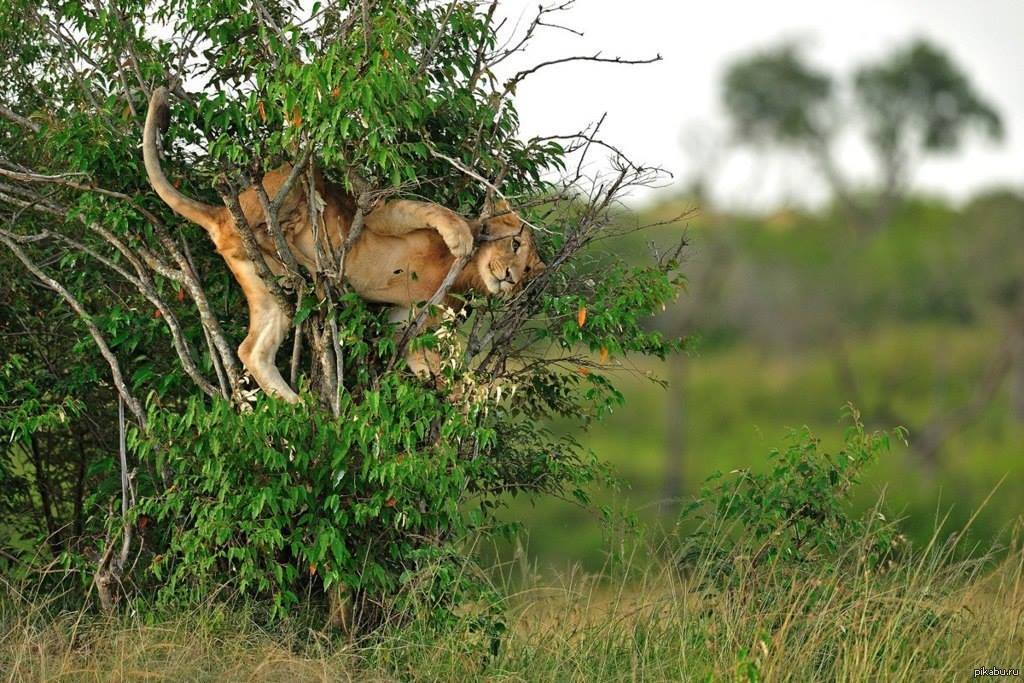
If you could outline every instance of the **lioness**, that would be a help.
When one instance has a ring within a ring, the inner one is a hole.
[[[458,256],[474,255],[458,276],[450,291],[457,294],[472,291],[490,294],[508,293],[545,266],[536,254],[531,232],[505,204],[498,209],[506,212],[485,222],[489,240],[474,251],[474,241],[485,225],[480,221],[469,221],[445,207],[429,202],[398,200],[381,203],[366,215],[364,229],[345,257],[345,275],[352,288],[367,301],[394,305],[392,321],[407,320],[414,306],[432,297]],[[205,204],[183,195],[168,181],[160,166],[157,139],[158,120],[166,119],[167,89],[157,87],[150,100],[143,136],[143,153],[148,178],[155,191],[176,213],[206,229],[245,294],[250,316],[248,334],[237,351],[243,364],[264,392],[294,403],[299,397],[284,380],[275,364],[275,354],[290,329],[290,315],[276,303],[246,252],[228,208]],[[312,272],[315,261],[314,243],[304,183],[297,181],[280,208],[279,221],[287,242],[300,265]],[[324,199],[323,220],[328,242],[337,251],[347,236],[355,213],[356,202],[342,187],[315,173],[316,192]],[[251,186],[238,199],[270,271],[277,275],[287,272],[278,257],[256,192]],[[267,173],[262,180],[268,196],[274,198],[292,168],[286,165]],[[421,354],[407,356],[411,369],[419,374],[429,373],[428,363]]]

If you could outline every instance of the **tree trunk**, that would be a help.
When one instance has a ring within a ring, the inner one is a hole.
[[[1019,422],[1024,422],[1024,329],[1017,329],[1015,342],[1013,366],[1011,373],[1011,409],[1014,416]]]
[[[976,421],[995,399],[1005,379],[1012,369],[1012,343],[1011,332],[993,356],[984,375],[979,381],[972,396],[962,405],[944,414],[935,417],[920,430],[920,436],[916,439],[914,450],[926,468],[933,470],[937,468],[941,449],[949,439]]]
[[[683,493],[686,447],[686,406],[685,402],[688,359],[682,355],[678,355],[671,358],[668,364],[669,380],[666,410],[665,468],[663,490],[663,509],[667,511],[676,508]]]
[[[59,531],[54,518],[50,483],[45,468],[44,459],[40,450],[37,437],[33,434],[29,439],[30,452],[35,474],[36,487],[40,498],[41,509],[47,532],[47,541],[55,557],[61,553],[61,543]]]

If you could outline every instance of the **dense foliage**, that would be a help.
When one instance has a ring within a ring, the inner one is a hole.
[[[631,536],[600,576],[574,571],[552,583],[525,575],[525,586],[503,602],[508,629],[480,633],[480,620],[462,619],[440,633],[427,612],[414,611],[411,621],[383,625],[373,637],[355,641],[324,638],[299,609],[268,629],[253,605],[209,604],[202,609],[181,610],[153,625],[126,614],[60,614],[47,599],[19,584],[0,589],[0,666],[14,677],[74,677],[125,670],[139,676],[192,680],[272,677],[284,680],[370,678],[417,681],[714,680],[760,681],[804,677],[844,680],[919,680],[923,671],[944,680],[991,670],[1014,672],[1001,664],[1021,652],[1020,609],[1024,604],[1024,557],[1018,532],[1005,548],[986,550],[968,542],[969,525],[944,542],[936,529],[929,542],[884,553],[897,561],[878,565],[869,551],[895,532],[896,525],[875,520],[862,525],[841,500],[885,438],[852,425],[844,451],[831,460],[812,440],[802,440],[772,456],[778,467],[761,477],[744,472],[706,498],[709,524],[736,522],[735,531],[686,558],[683,572],[656,547]],[[815,535],[797,536],[797,528],[815,533],[813,524],[789,525],[767,505],[771,502],[821,514],[826,529]],[[819,493],[810,501],[803,495],[805,485]],[[671,550],[690,532],[685,527],[683,538],[671,537]],[[760,547],[767,548],[758,560],[751,556]]]

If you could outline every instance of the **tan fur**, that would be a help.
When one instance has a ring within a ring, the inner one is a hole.
[[[355,291],[367,301],[394,305],[393,321],[407,320],[416,305],[429,299],[436,291],[457,257],[470,254],[481,223],[468,221],[449,209],[433,203],[407,200],[383,202],[366,216],[364,230],[346,256],[345,276]],[[157,140],[157,119],[166,114],[167,90],[158,87],[151,98],[143,138],[144,162],[153,189],[176,212],[206,229],[243,291],[249,308],[249,331],[238,351],[240,360],[264,391],[293,403],[299,398],[282,377],[275,363],[275,354],[290,330],[290,315],[276,303],[248,257],[228,208],[203,204],[181,194],[167,179],[160,168]],[[545,265],[537,258],[530,230],[504,205],[498,210],[507,212],[487,222],[487,235],[503,239],[483,242],[456,280],[450,293],[459,294],[475,291],[490,294],[508,292]],[[311,271],[315,264],[313,234],[309,221],[305,184],[297,181],[280,208],[279,221],[286,239],[300,265]],[[316,174],[316,190],[325,202],[323,218],[328,241],[336,250],[348,234],[355,212],[355,202],[341,187]],[[252,228],[264,258],[273,273],[286,272],[277,256],[256,191],[250,187],[238,197],[244,216]],[[284,166],[267,173],[261,181],[269,197],[274,198],[292,168]],[[421,354],[412,354],[406,359],[417,374],[430,373],[430,361]]]

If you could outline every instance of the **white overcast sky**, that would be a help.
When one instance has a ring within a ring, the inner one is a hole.
[[[915,187],[961,200],[982,188],[1003,185],[1024,186],[1024,0],[777,0],[768,3],[762,0],[578,0],[574,8],[563,15],[563,22],[585,32],[582,38],[557,31],[538,41],[526,59],[530,62],[602,50],[605,56],[641,57],[661,53],[663,62],[637,67],[581,63],[554,67],[531,76],[519,89],[517,100],[524,135],[570,132],[608,112],[603,135],[641,162],[661,165],[672,171],[681,183],[696,165],[712,167],[701,143],[719,138],[727,132],[719,102],[719,85],[724,67],[734,56],[790,38],[801,42],[809,59],[842,78],[864,61],[874,59],[916,36],[926,37],[946,48],[1003,116],[1007,134],[1001,145],[975,137],[956,155],[926,158],[913,175]],[[716,200],[738,208],[765,208],[785,204],[814,204],[827,194],[805,163],[787,156],[733,151],[714,164],[712,191]],[[854,178],[871,179],[871,163],[851,132],[840,146],[840,161]],[[512,20],[528,21],[537,1],[505,0],[501,8]]]

